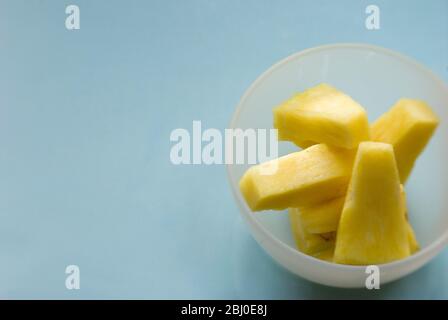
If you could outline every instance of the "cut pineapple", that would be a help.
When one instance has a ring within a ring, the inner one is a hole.
[[[405,218],[407,226],[407,235],[410,251],[411,255],[412,254],[419,250],[420,247],[418,241],[417,241],[415,233],[409,220],[407,209],[407,206],[406,193],[403,185],[400,185],[401,197],[404,208]]]
[[[429,141],[439,123],[438,119],[429,106],[424,101],[409,99],[400,99],[393,107],[374,122],[371,128],[372,140],[392,144],[394,148],[396,160],[402,183],[407,180],[417,158]]]
[[[308,233],[314,234],[335,232],[337,230],[341,213],[343,209],[345,197],[341,197],[319,204],[313,206],[297,209],[300,216],[300,220],[303,227]],[[419,245],[412,227],[409,221],[408,221],[407,226],[408,239],[411,253],[414,253],[419,250]],[[406,197],[403,185],[400,185],[400,192],[404,207],[406,210]],[[406,220],[408,219],[407,214],[405,214]],[[331,260],[333,257],[333,253],[331,253]]]
[[[409,246],[411,255],[412,254],[418,251],[420,248],[419,244],[416,238],[415,233],[410,223],[408,221],[407,224],[407,231]]]
[[[319,252],[312,254],[312,256],[318,259],[323,260],[329,262],[333,262],[334,252],[334,245],[330,247],[329,248]]]
[[[310,233],[323,233],[336,231],[338,226],[339,220],[343,209],[345,196],[343,196],[312,206],[307,207],[303,207],[299,209],[301,220],[304,228]]]
[[[333,146],[347,148],[355,148],[362,141],[369,140],[369,127],[366,113],[362,106],[360,105],[347,95],[327,84],[321,84],[296,95],[281,105],[274,109],[274,127],[278,129],[278,134],[279,140],[288,140],[303,148],[318,143],[324,143]]]
[[[293,153],[265,163],[251,167],[240,180],[240,190],[250,208],[254,211],[269,209],[285,209],[289,207],[297,207],[310,205],[334,198],[345,194],[349,180],[355,151],[332,148],[320,143],[300,152]],[[276,167],[275,172],[265,173],[272,170],[265,170],[264,166],[271,168]]]
[[[327,249],[334,247],[335,239],[335,233],[317,234],[311,234],[304,229],[300,217],[300,211],[296,208],[290,208],[289,213],[291,228],[297,247],[300,251],[310,255],[315,254]]]
[[[278,129],[279,139],[291,141],[305,149],[250,168],[240,180],[240,191],[249,207],[254,211],[274,209],[279,210],[288,208],[293,236],[299,250],[318,259],[337,263],[357,265],[382,264],[404,258],[420,249],[413,229],[407,217],[405,192],[402,185],[408,178],[416,160],[427,144],[438,125],[439,120],[426,103],[419,100],[401,99],[369,128],[365,110],[349,96],[326,84],[321,84],[296,95],[274,109],[274,127]]]
[[[400,191],[400,181],[392,146],[388,144],[375,142],[363,142],[359,146],[354,165],[352,176],[338,228],[335,250],[334,261],[338,263],[359,265],[378,264],[385,263],[410,256],[410,250],[408,240],[408,233],[404,210],[404,204]]]

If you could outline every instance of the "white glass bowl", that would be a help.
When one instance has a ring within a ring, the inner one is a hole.
[[[439,253],[448,241],[448,198],[446,194],[448,187],[448,136],[447,132],[448,112],[448,88],[439,78],[426,68],[413,60],[393,51],[374,46],[362,44],[335,44],[304,50],[281,61],[267,70],[251,85],[242,98],[234,114],[230,128],[272,128],[273,119],[272,108],[288,98],[293,94],[323,82],[328,83],[350,95],[367,109],[370,122],[374,120],[402,97],[423,99],[429,103],[442,121],[432,140],[420,157],[406,185],[409,215],[422,249],[419,252],[405,259],[391,263],[380,265],[380,279],[382,284],[398,279],[418,269]],[[253,213],[246,204],[239,190],[238,181],[249,165],[227,165],[228,176],[237,204],[255,239],[273,259],[290,271],[306,279],[326,285],[340,287],[364,287],[367,275],[365,266],[340,265],[321,261],[297,251],[291,235],[287,213],[270,211]],[[280,156],[298,149],[292,143],[281,142],[279,146]]]

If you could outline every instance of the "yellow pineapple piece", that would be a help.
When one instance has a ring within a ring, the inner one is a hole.
[[[324,233],[335,232],[338,227],[340,217],[344,204],[345,197],[340,197],[329,201],[309,207],[305,207],[298,209],[302,225],[305,230],[310,233]],[[408,237],[411,253],[414,253],[420,249],[413,229],[409,221],[407,224],[408,233]],[[400,185],[401,195],[404,207],[406,208],[406,197],[403,185]],[[405,214],[406,220],[408,220],[407,213]]]
[[[300,211],[296,208],[289,208],[289,215],[292,233],[294,237],[297,247],[300,251],[311,255],[327,249],[333,247],[334,247],[335,236],[335,232],[323,234],[311,234],[304,229],[300,217]]]
[[[359,146],[353,167],[353,171],[338,228],[335,250],[334,262],[345,264],[364,265],[385,263],[407,257],[410,253],[410,247],[408,241],[408,233],[405,215],[405,209],[400,190],[400,181],[392,145],[376,142],[363,142]]]
[[[329,262],[333,262],[334,252],[334,245],[330,247],[329,248],[319,252],[312,254],[312,256],[318,259],[323,260]]]
[[[418,251],[420,248],[419,244],[416,238],[415,233],[410,223],[408,221],[407,223],[407,230],[409,246],[411,254],[412,254]]]
[[[375,121],[371,127],[371,135],[373,141],[383,142],[392,144],[394,148],[397,165],[402,183],[406,181],[410,174],[416,160],[427,144],[438,125],[439,121],[437,117],[428,105],[424,101],[402,98],[391,109]]]
[[[320,84],[294,96],[293,97],[274,109],[274,127],[278,129],[278,134],[279,140],[287,140],[293,142],[300,147],[305,148],[317,143],[324,143],[333,146],[345,148],[356,148],[360,141],[369,140],[369,126],[366,113],[362,106],[355,101],[349,96],[327,84]]]
[[[420,247],[418,242],[416,238],[416,236],[408,217],[406,199],[406,195],[403,184],[402,186],[401,184],[401,197],[403,204],[404,208],[407,231],[408,240],[410,251],[411,255],[412,254],[418,251]]]
[[[310,233],[323,233],[336,231],[338,226],[340,217],[344,204],[345,196],[343,196],[321,203],[312,206],[304,207],[300,208],[299,211],[301,218],[302,223],[305,229]]]
[[[240,190],[250,208],[254,211],[270,209],[285,209],[289,207],[297,207],[322,202],[345,194],[351,174],[351,169],[354,157],[354,151],[334,148],[322,144],[318,144],[301,151],[290,154],[249,168],[240,180]]]

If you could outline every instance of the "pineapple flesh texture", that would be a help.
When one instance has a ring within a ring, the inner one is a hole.
[[[374,142],[363,142],[359,146],[354,165],[351,179],[338,229],[335,249],[334,262],[343,264],[362,265],[386,263],[410,256],[410,247],[408,241],[408,232],[404,204],[400,189],[400,181],[395,159],[393,147],[389,144]]]
[[[248,205],[254,211],[273,209],[281,210],[290,207],[300,207],[319,203],[346,194],[355,152],[351,150],[330,147],[323,144],[318,144],[301,151],[290,154],[249,168],[240,180],[240,190]]]
[[[410,252],[410,254],[413,254],[417,252],[420,248],[420,246],[418,242],[414,231],[409,221],[406,225],[407,229],[407,234]],[[334,252],[335,248],[334,245],[333,245],[328,248],[318,252],[311,254],[313,257],[330,262],[333,262]],[[332,233],[330,232],[325,233],[329,235]]]
[[[299,214],[301,223],[303,227],[308,233],[315,234],[336,232],[337,230],[341,214],[343,209],[345,197],[340,197],[317,205],[297,209]],[[415,235],[415,233],[408,219],[407,213],[405,215],[407,222],[407,228],[408,240],[411,254],[412,254],[419,250],[419,245]],[[322,252],[320,252],[312,256],[328,261],[332,261],[334,251],[334,247]],[[406,197],[403,185],[400,185],[400,192],[404,207],[406,208]]]
[[[307,207],[303,207],[299,209],[300,214],[302,223],[304,227],[308,232],[313,233],[324,233],[336,231],[338,226],[340,217],[344,204],[345,196],[343,196],[312,206]]]
[[[314,255],[326,250],[331,250],[334,248],[335,240],[335,233],[315,234],[310,233],[304,228],[300,218],[300,214],[299,209],[295,208],[290,208],[288,212],[289,214],[290,221],[292,233],[297,247],[300,251],[309,255]],[[325,257],[329,255],[327,254],[322,256]]]
[[[333,262],[334,252],[334,245],[329,248],[319,252],[312,254],[312,256],[318,259],[329,262]]]
[[[372,140],[375,141],[389,143],[393,145],[401,182],[405,183],[410,174],[416,160],[427,144],[433,134],[439,123],[438,119],[427,103],[423,101],[403,98],[398,101],[389,111],[385,113],[372,124],[371,129]]]
[[[407,231],[410,253],[413,254],[419,250],[420,248],[418,241],[417,241],[415,233],[410,223],[408,221],[407,224]]]
[[[412,226],[409,220],[407,208],[406,193],[402,184],[400,187],[401,194],[401,198],[403,203],[405,214],[405,218],[407,226],[407,231],[408,241],[411,255],[412,254],[413,254],[419,250],[420,248],[419,244]]]
[[[320,84],[294,96],[293,97],[274,109],[274,128],[278,129],[278,134],[279,140],[284,140],[291,141],[302,148],[306,148],[314,144],[323,143],[333,146],[351,149],[356,148],[361,141],[369,140],[370,136],[367,115],[363,107],[355,101],[349,96],[327,84]]]

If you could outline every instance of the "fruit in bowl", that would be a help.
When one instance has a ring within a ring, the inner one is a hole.
[[[369,127],[367,114],[363,107],[346,94],[327,84],[321,84],[294,96],[274,109],[274,127],[278,129],[280,140],[290,141],[304,149],[253,167],[249,168],[240,180],[240,191],[252,211],[289,209],[291,228],[299,250],[314,257],[340,264],[363,265],[388,263],[404,258],[418,250],[418,243],[406,213],[406,199],[403,185],[408,178],[417,159],[429,141],[439,123],[437,116],[424,101],[412,99],[401,99]],[[267,175],[262,169],[267,165],[275,165],[276,171]]]
[[[354,148],[362,141],[369,140],[370,135],[367,115],[363,107],[346,94],[327,84],[324,83],[292,96],[293,97],[274,109],[274,127],[278,129],[279,139],[282,140],[292,141],[300,147],[304,148],[317,143],[323,143],[337,147],[348,148]]]

